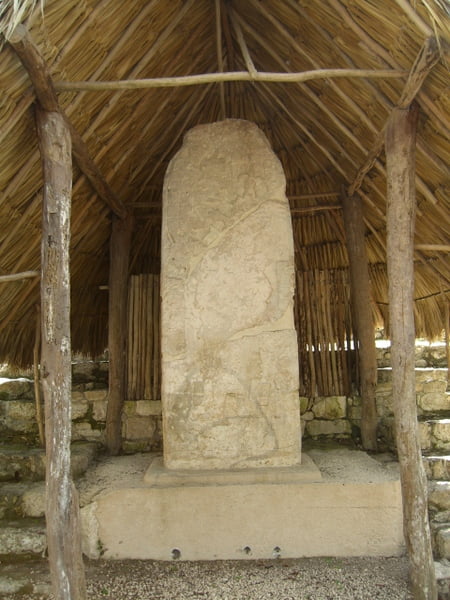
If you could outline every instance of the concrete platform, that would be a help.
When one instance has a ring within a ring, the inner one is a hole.
[[[379,463],[363,452],[341,449],[330,451],[313,450],[304,458],[305,472],[303,477],[297,473],[286,473],[282,476],[242,471],[223,477],[221,473],[198,473],[190,479],[185,472],[164,472],[159,456],[143,455],[108,459],[90,473],[81,490],[84,507],[82,513],[84,551],[89,557],[174,560],[257,559],[279,557],[287,558],[321,556],[394,556],[403,553],[401,493],[397,469]]]

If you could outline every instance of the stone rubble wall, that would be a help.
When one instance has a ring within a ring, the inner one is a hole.
[[[108,365],[107,361],[86,361],[73,364],[72,417],[73,421],[73,440],[103,442],[106,416]],[[430,425],[429,418],[433,413],[448,411],[450,418],[450,395],[448,391],[447,372],[444,346],[420,346],[417,351],[416,368],[416,388],[420,430],[424,451],[432,445],[439,447],[439,427]],[[361,399],[355,395],[351,397],[339,396],[308,398],[300,396],[300,406],[303,439],[358,439],[361,414]],[[0,438],[3,443],[23,442],[34,443],[38,440],[32,374],[26,373],[21,376],[0,383]],[[161,402],[157,400],[125,401],[123,420],[124,452],[162,450]],[[385,348],[378,351],[379,365],[377,395],[378,414],[380,418],[379,435],[387,447],[393,447],[393,426],[391,372],[387,366],[389,359],[389,350]],[[14,376],[3,368],[0,372],[0,378]]]

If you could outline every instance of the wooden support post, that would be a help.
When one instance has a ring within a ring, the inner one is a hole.
[[[450,384],[450,311],[449,300],[444,297],[444,336],[446,352],[447,368],[447,383]]]
[[[70,318],[70,279],[69,256],[72,174],[70,132],[64,119],[59,113],[45,111],[37,107],[37,127],[44,179],[42,239],[41,307],[42,323],[42,385],[45,403],[46,445],[46,495],[47,541],[51,576],[55,600],[86,600],[86,590],[81,547],[78,495],[71,479],[71,353]]]
[[[436,600],[437,592],[427,508],[427,485],[422,460],[417,416],[415,380],[415,332],[413,302],[414,282],[413,247],[416,202],[415,197],[415,139],[418,111],[415,107],[408,109],[395,109],[388,122],[386,134],[387,190],[387,260],[389,291],[389,302],[393,399],[396,441],[399,460],[403,502],[405,540],[409,559],[413,596],[415,600]]]
[[[359,343],[358,354],[360,373],[362,405],[361,428],[361,436],[363,448],[367,450],[377,450],[377,418],[376,399],[377,369],[374,320],[373,320],[368,261],[365,244],[365,235],[361,200],[355,195],[349,198],[344,192],[343,199],[343,213],[349,262],[351,295],[356,336]]]
[[[132,219],[130,216],[123,220],[113,217],[110,244],[109,302],[108,342],[109,356],[109,395],[106,420],[106,445],[110,454],[117,455],[121,448],[121,424],[122,410],[126,389],[126,355],[127,323],[128,319],[127,310],[129,261],[132,227]]]
[[[34,387],[36,418],[38,426],[39,440],[41,447],[45,448],[45,433],[44,422],[42,416],[41,396],[40,365],[41,332],[41,320],[40,307],[37,305],[36,322],[36,326],[35,341],[33,349],[33,365]]]

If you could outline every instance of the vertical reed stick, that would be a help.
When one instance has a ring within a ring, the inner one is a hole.
[[[160,328],[160,278],[159,275],[154,277],[154,291],[153,310],[155,327],[154,325],[154,398],[158,400],[161,396],[160,392],[161,380],[161,366],[160,343],[160,337],[161,333]]]
[[[145,375],[145,399],[152,400],[153,398],[152,382],[153,346],[153,275],[149,274],[146,277],[146,311],[147,327],[145,333],[146,344],[145,367],[144,371]]]

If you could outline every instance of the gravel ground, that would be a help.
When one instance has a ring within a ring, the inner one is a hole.
[[[412,600],[407,585],[407,564],[404,558],[312,558],[306,559],[288,559],[248,561],[180,562],[132,561],[86,561],[86,572],[89,600],[184,600],[191,599],[214,600]],[[1,565],[3,578],[13,571],[17,578],[22,571],[24,586],[15,593],[0,593],[0,597],[6,600],[48,600],[53,597],[49,593],[47,563],[42,560],[13,565]]]

